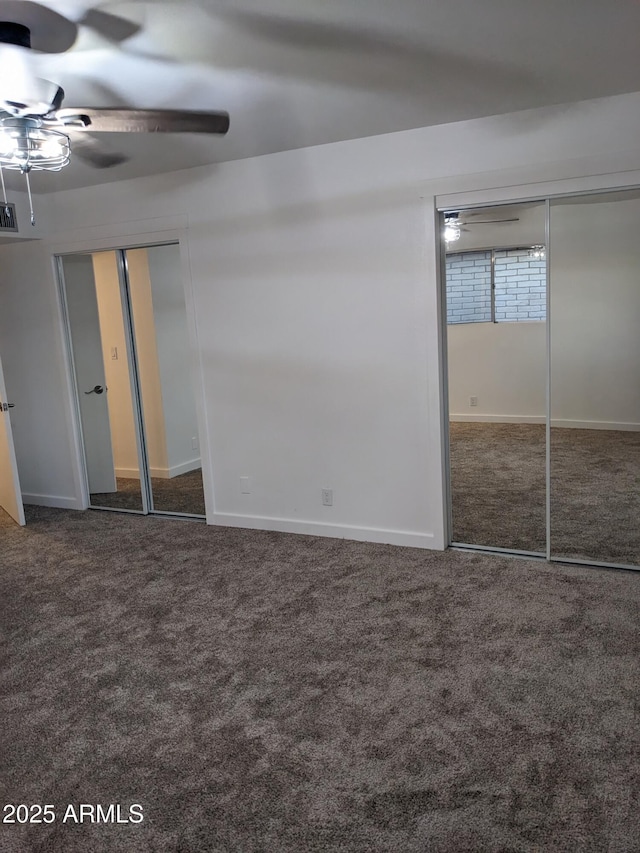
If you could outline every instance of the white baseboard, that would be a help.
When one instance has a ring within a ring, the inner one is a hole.
[[[152,477],[163,479],[169,479],[197,469],[201,467],[201,459],[197,458],[168,468],[150,467],[150,473]],[[137,479],[140,476],[138,468],[116,468],[115,473],[116,477]]]
[[[207,516],[207,524],[231,527],[328,537],[381,544],[386,544],[435,550],[443,550],[444,545],[437,542],[434,534],[416,532],[352,526],[348,525],[333,525],[321,522],[301,521],[283,518],[277,518],[247,515],[246,516],[218,512]]]
[[[485,414],[472,415],[468,414],[450,414],[450,422],[464,422],[522,424],[546,424],[546,416],[536,416],[524,415],[520,416]],[[564,428],[623,431],[640,431],[640,423],[626,422],[611,422],[558,419],[551,419],[551,427]]]
[[[44,495],[28,493],[23,493],[22,496],[23,503],[27,505],[36,505],[48,507],[53,507],[67,509],[82,510],[85,508],[79,499],[72,497],[67,497],[51,495]]]
[[[197,458],[168,468],[150,468],[151,476],[164,479],[169,479],[201,468],[201,459]]]
[[[124,468],[117,467],[115,470],[115,475],[116,477],[132,479],[139,479],[140,474],[138,468]]]
[[[576,421],[561,419],[553,419],[551,422],[551,427],[599,430],[624,431],[640,431],[640,424],[631,422],[612,422],[590,421]]]
[[[513,415],[491,414],[455,414],[451,413],[449,417],[450,421],[457,422],[476,422],[499,423],[510,423],[543,424],[547,421],[545,415]]]

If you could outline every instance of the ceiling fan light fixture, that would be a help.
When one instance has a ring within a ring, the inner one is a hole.
[[[460,239],[461,234],[459,221],[457,212],[450,214],[445,214],[445,221],[443,235],[445,241],[447,245]]]
[[[59,171],[70,162],[70,145],[68,136],[64,133],[41,126],[41,121],[35,118],[19,118],[11,117],[0,120],[0,165],[4,168],[23,172],[43,170]]]
[[[38,117],[25,118],[10,116],[0,120],[0,175],[3,199],[6,208],[7,203],[3,169],[20,171],[25,177],[29,199],[31,224],[35,226],[35,221],[29,176],[30,171],[59,171],[70,162],[70,147],[69,138],[66,134],[42,126],[42,120]]]

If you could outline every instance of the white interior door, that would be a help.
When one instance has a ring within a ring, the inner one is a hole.
[[[117,492],[104,363],[92,255],[75,255],[63,257],[64,283],[72,344],[75,373],[78,393],[89,488],[90,494]]]
[[[1,361],[0,363],[0,507],[5,511],[20,525],[25,525],[25,519],[11,427],[9,403],[7,398]]]

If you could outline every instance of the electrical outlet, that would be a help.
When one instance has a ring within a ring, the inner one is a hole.
[[[198,440],[197,436],[193,436],[192,439],[192,449],[197,450],[198,448]]]
[[[240,485],[242,494],[250,494],[250,482],[248,476],[240,476]]]
[[[322,504],[325,506],[333,506],[333,489],[322,489]]]
[[[469,405],[472,407],[477,407],[478,403],[478,397],[476,396],[470,396],[469,401]]]

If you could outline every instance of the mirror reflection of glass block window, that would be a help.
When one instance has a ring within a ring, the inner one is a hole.
[[[546,316],[546,259],[531,257],[529,249],[512,249],[494,251],[495,261],[494,275],[495,289],[495,322],[508,321],[544,320]]]
[[[446,260],[447,320],[448,324],[479,322],[492,322],[491,293],[491,250],[448,254]]]
[[[544,321],[546,317],[546,260],[543,251],[534,252],[529,247],[524,248],[448,253],[446,259],[446,285],[447,323]],[[493,268],[493,289],[492,284],[492,264]]]

